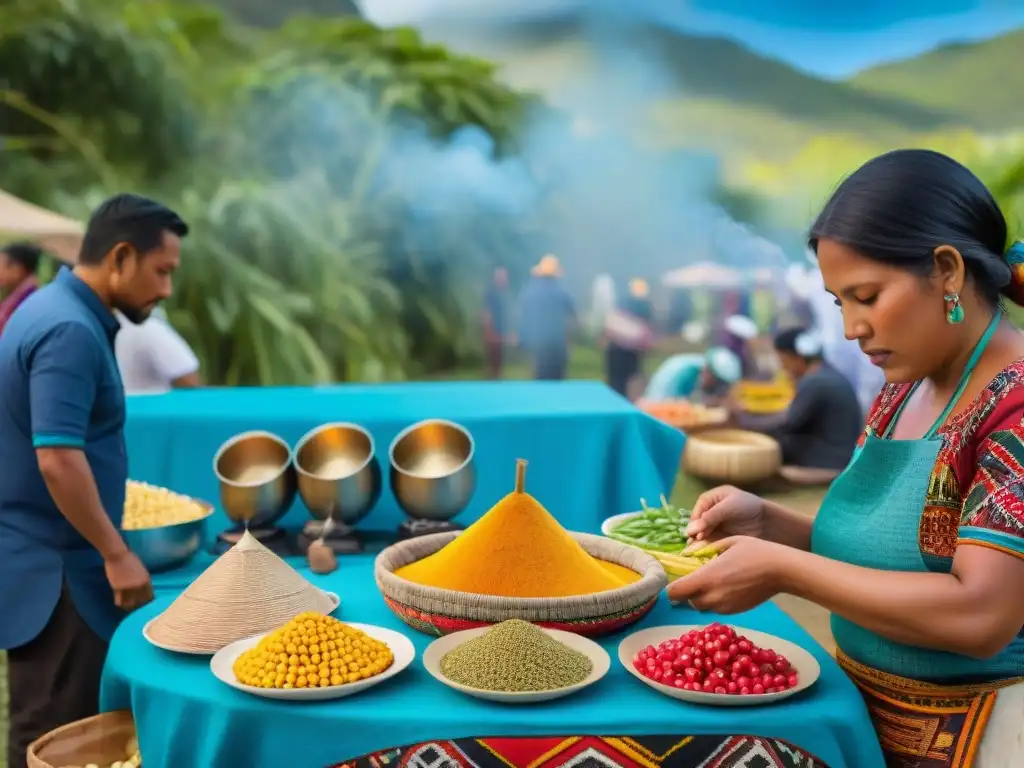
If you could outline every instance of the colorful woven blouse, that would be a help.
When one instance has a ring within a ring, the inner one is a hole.
[[[949,573],[958,542],[989,547],[1024,558],[1024,360],[1018,360],[999,373],[966,410],[950,418],[939,431],[942,444],[930,481],[918,534],[919,547],[928,569]],[[912,388],[910,384],[884,386],[868,417],[867,428],[877,435],[883,434]]]
[[[964,411],[950,418],[939,431],[941,446],[929,483],[918,532],[918,546],[926,567],[933,572],[950,572],[958,543],[985,546],[1024,559],[1024,363],[1024,359],[1015,362],[998,374]],[[1013,644],[996,658],[985,662],[964,660],[964,672],[975,680],[979,674],[990,679],[1024,675],[1024,632],[1024,627]],[[884,435],[890,422],[912,389],[910,384],[884,386],[869,415],[866,429],[860,440],[862,445],[868,430],[877,435]]]

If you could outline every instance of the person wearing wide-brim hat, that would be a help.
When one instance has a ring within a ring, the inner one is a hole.
[[[519,345],[531,356],[534,378],[540,380],[560,380],[565,378],[568,361],[568,347],[570,330],[575,320],[575,311],[572,300],[561,282],[562,269],[557,256],[547,254],[531,270],[532,277],[520,296],[519,305]]]

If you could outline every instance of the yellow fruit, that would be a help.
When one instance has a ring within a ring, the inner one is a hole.
[[[284,626],[260,640],[257,646],[242,653],[234,663],[233,670],[238,682],[256,687],[275,688],[311,688],[341,685],[378,675],[393,665],[394,657],[388,645],[329,616],[309,612],[301,614]]]

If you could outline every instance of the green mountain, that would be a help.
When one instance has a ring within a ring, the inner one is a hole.
[[[1020,77],[1024,47],[1024,30],[1018,30],[984,42],[947,45],[912,59],[871,68],[853,78],[849,83],[862,92],[902,99],[906,102],[955,113],[975,127],[983,130],[1024,128],[1024,78]]]
[[[276,27],[291,17],[300,13],[327,16],[358,15],[359,11],[353,0],[300,0],[290,3],[285,0],[207,0],[208,4],[216,7],[244,22],[259,27]]]

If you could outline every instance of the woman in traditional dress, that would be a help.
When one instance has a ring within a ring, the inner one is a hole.
[[[1007,248],[1007,223],[992,195],[969,170],[939,153],[903,149],[872,160],[843,182],[814,223],[810,236],[827,287],[842,309],[846,331],[884,372],[888,382],[875,403],[854,459],[829,489],[815,520],[733,488],[712,489],[698,500],[688,534],[698,540],[720,540],[721,555],[704,568],[670,585],[670,599],[725,614],[747,610],[781,592],[796,595],[830,610],[838,660],[864,694],[889,766],[923,768],[1007,768],[1024,766],[1024,338],[1003,315],[1001,298],[1024,304],[1024,244]]]

